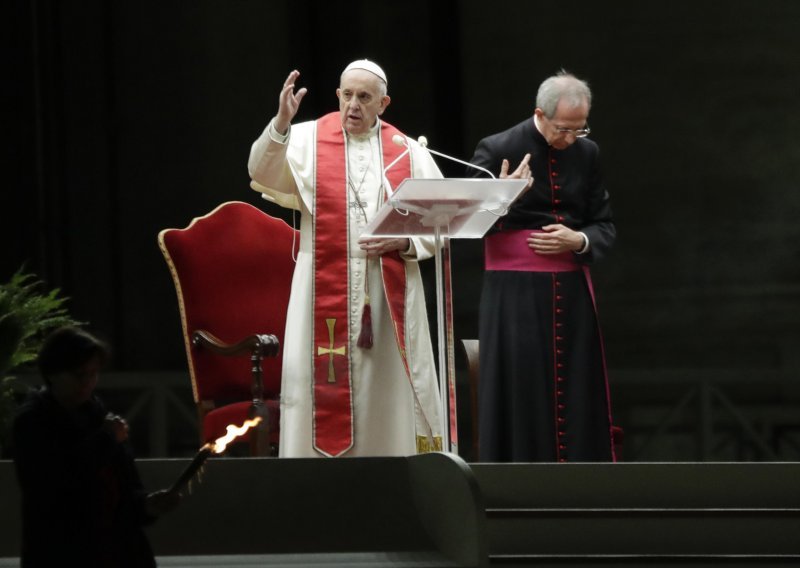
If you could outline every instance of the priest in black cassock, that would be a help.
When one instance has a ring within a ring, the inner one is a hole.
[[[509,129],[480,140],[471,162],[497,173],[529,156],[534,185],[517,200],[505,217],[500,218],[485,238],[485,270],[480,309],[479,460],[490,462],[540,462],[615,461],[611,414],[604,353],[588,265],[603,258],[613,245],[616,233],[608,194],[601,180],[598,145],[587,138],[591,91],[585,82],[563,71],[545,80],[539,88],[534,115]]]

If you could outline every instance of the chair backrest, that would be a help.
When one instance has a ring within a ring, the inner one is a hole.
[[[226,343],[234,343],[251,334],[275,334],[281,342],[281,354],[262,361],[265,397],[277,397],[279,393],[285,323],[294,265],[292,254],[295,231],[282,220],[269,216],[254,206],[241,202],[226,202],[203,217],[195,218],[185,229],[165,229],[159,233],[159,245],[170,269],[176,289],[195,402],[214,400],[224,403],[249,399],[252,381],[249,357],[222,357],[206,350],[193,347],[190,337],[195,330],[204,329]]]

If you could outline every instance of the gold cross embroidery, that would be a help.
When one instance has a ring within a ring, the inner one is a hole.
[[[317,356],[327,354],[329,358],[328,371],[328,383],[335,383],[335,376],[333,360],[333,355],[339,355],[344,356],[346,353],[346,345],[334,349],[334,328],[336,320],[335,318],[326,318],[326,322],[328,329],[330,342],[329,347],[318,346]]]

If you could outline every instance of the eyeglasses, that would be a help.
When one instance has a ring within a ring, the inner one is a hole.
[[[578,129],[571,129],[563,127],[555,127],[556,132],[563,135],[570,134],[574,135],[577,138],[582,138],[587,136],[590,134],[591,130],[588,125],[584,128]]]

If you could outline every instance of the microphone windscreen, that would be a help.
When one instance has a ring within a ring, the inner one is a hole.
[[[418,143],[423,147],[427,147],[428,142],[426,137],[424,136],[420,136],[418,139]]]
[[[399,146],[405,146],[405,142],[403,137],[399,134],[395,134],[392,138],[393,143],[394,143]]]

